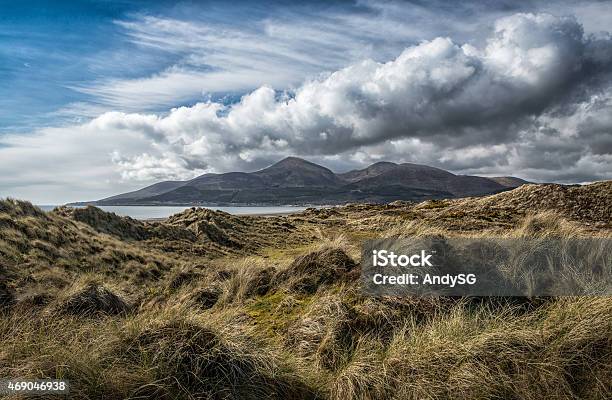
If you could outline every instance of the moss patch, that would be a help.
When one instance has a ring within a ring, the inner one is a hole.
[[[257,329],[265,333],[267,337],[272,337],[284,334],[289,326],[299,317],[313,300],[313,296],[297,295],[291,294],[284,292],[276,292],[255,299],[246,306],[246,313],[254,320]]]

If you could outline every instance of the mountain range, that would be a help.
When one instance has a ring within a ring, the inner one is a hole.
[[[115,205],[306,205],[340,204],[351,202],[365,202],[380,203],[401,200],[419,201],[429,199],[453,198],[491,194],[517,187],[528,182],[516,177],[496,177],[490,178],[475,176],[457,175],[441,169],[423,165],[406,163],[378,162],[363,169],[334,174],[330,169],[296,157],[288,157],[264,169],[254,172],[208,173],[187,181],[163,181],[133,192],[121,194],[96,201],[76,204]]]

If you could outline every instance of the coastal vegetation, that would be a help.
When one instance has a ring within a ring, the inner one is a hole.
[[[527,185],[488,197],[380,204],[352,204],[334,208],[312,209],[287,216],[237,216],[195,207],[162,221],[140,221],[107,213],[94,207],[79,209],[64,207],[46,213],[29,203],[12,199],[0,200],[0,377],[69,379],[70,398],[85,399],[259,399],[264,398],[293,399],[604,399],[612,397],[612,300],[608,297],[521,298],[371,297],[359,290],[361,244],[365,239],[401,235],[540,237],[612,237],[612,181],[582,186]]]

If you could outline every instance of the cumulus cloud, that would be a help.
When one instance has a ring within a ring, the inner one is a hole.
[[[395,59],[385,63],[368,60],[349,66],[320,79],[307,82],[291,94],[280,94],[268,87],[262,87],[244,96],[239,103],[229,106],[210,102],[172,110],[167,117],[132,114],[111,114],[100,117],[95,123],[107,123],[146,135],[165,152],[192,159],[214,160],[221,153],[226,162],[249,164],[281,154],[329,155],[354,151],[362,147],[404,138],[416,138],[444,149],[459,149],[471,146],[472,150],[462,153],[465,159],[480,160],[505,154],[513,142],[537,141],[540,135],[536,132],[560,118],[554,116],[560,107],[568,107],[568,99],[576,101],[577,96],[592,95],[596,88],[588,86],[594,78],[592,71],[608,74],[611,59],[607,57],[589,58],[593,42],[583,34],[581,26],[572,18],[560,18],[545,14],[517,14],[497,21],[492,35],[483,49],[458,44],[447,38],[438,38],[406,49]],[[577,132],[574,128],[574,140],[594,133]],[[596,154],[607,143],[603,140],[597,149],[588,149]],[[442,163],[455,157],[443,156],[435,160]],[[582,105],[577,113],[590,113]],[[554,131],[562,135],[565,130],[553,127]],[[606,123],[590,114],[590,119]],[[484,148],[488,144],[504,146]],[[207,162],[214,167],[219,162]]]
[[[265,86],[244,95],[238,103],[231,105],[208,102],[173,109],[166,115],[111,112],[104,114],[83,125],[60,130],[64,142],[83,138],[82,132],[103,143],[104,155],[124,181],[182,179],[205,172],[260,168],[285,155],[301,155],[333,167],[346,168],[381,159],[420,162],[468,173],[516,175],[535,180],[582,181],[609,178],[612,174],[612,143],[611,96],[612,38],[585,36],[581,25],[572,17],[557,17],[547,14],[517,14],[496,20],[491,34],[482,46],[457,43],[450,38],[441,37],[409,47],[387,63],[365,60],[305,83],[292,92],[280,92]],[[24,145],[16,139],[0,152],[14,154]],[[41,134],[47,139],[58,132],[46,131]],[[126,147],[126,137],[135,142]]]

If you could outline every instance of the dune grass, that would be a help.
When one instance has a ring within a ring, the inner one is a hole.
[[[435,220],[407,218],[405,213],[385,217],[385,229],[369,230],[373,216],[349,217],[346,224],[302,216],[290,220],[292,240],[286,243],[280,235],[256,245],[265,233],[260,225],[244,248],[259,249],[247,255],[223,250],[199,236],[195,256],[188,253],[183,233],[171,239],[165,252],[140,229],[161,229],[140,224],[136,232],[129,221],[87,212],[96,222],[111,221],[114,230],[126,229],[131,234],[102,232],[67,215],[44,213],[29,204],[10,200],[0,203],[0,345],[0,377],[63,378],[71,381],[71,398],[82,399],[505,399],[612,399],[612,299],[605,297],[527,298],[523,299],[422,297],[368,297],[359,288],[360,240],[364,237],[386,235],[498,236],[511,238],[590,237],[594,232],[550,212],[524,216],[508,227],[505,222],[486,231],[454,230]],[[220,230],[227,224],[251,223],[205,213]],[[191,211],[186,219],[175,218],[177,224],[197,225],[198,212]],[[445,203],[435,203],[427,211],[448,209]],[[271,227],[282,226],[283,219],[265,222]],[[246,225],[239,229],[255,232]]]

